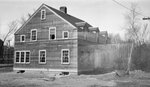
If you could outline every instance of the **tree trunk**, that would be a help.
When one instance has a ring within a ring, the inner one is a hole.
[[[132,43],[132,44],[129,56],[128,60],[128,64],[126,74],[129,75],[129,73],[131,66],[132,54],[133,48],[134,50],[134,45],[133,44],[135,43]]]

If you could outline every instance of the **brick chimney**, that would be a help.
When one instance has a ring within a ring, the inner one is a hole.
[[[63,6],[61,8],[60,6],[60,11],[67,14],[67,7]]]

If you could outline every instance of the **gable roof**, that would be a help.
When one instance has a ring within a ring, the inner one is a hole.
[[[15,32],[16,35],[17,31],[18,33],[20,29],[21,30],[32,18],[41,8],[41,7],[46,6],[47,7],[54,12],[59,16],[66,20],[66,21],[70,23],[74,26],[77,27],[76,23],[79,22],[84,22],[86,21],[84,21],[80,19],[70,15],[66,13],[61,12],[61,11],[49,6],[45,4],[42,4],[31,16],[19,29]],[[92,27],[92,26],[86,22],[86,23],[87,23],[87,27]]]
[[[77,27],[76,23],[79,22],[86,22],[82,20],[73,16],[66,13],[61,12],[61,11],[49,6],[45,4],[46,6],[55,12],[60,16],[69,22],[73,25]],[[93,27],[91,25],[87,23],[88,28],[89,27]]]

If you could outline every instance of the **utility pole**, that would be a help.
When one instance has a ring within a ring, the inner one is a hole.
[[[144,20],[150,20],[150,17],[146,17],[144,18],[142,19]]]

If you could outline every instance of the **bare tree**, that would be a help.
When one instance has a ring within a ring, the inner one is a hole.
[[[22,26],[32,15],[33,14],[29,13],[25,16],[22,16],[19,21],[19,22]],[[34,11],[35,13],[35,10]]]
[[[1,54],[2,60],[3,62],[4,60],[4,44],[10,35],[15,34],[13,33],[17,30],[18,24],[17,20],[13,21],[8,24],[8,31],[3,37],[2,41],[3,41],[0,48],[2,48],[2,51],[1,49],[2,52],[2,56]]]
[[[146,24],[142,25],[142,21],[140,20],[141,18],[140,19],[140,14],[138,10],[137,4],[133,3],[131,5],[131,9],[127,15],[125,16],[127,21],[126,35],[125,35],[128,41],[129,40],[133,42],[137,45],[143,45],[141,44],[145,43],[146,39],[145,37],[148,35],[148,31],[147,26],[149,25]]]
[[[127,21],[127,26],[126,31],[127,31],[125,36],[127,36],[127,40],[131,41],[132,43],[133,41],[130,53],[128,60],[128,64],[127,73],[128,75],[130,70],[131,65],[132,57],[131,58],[132,52],[135,46],[139,46],[139,47],[147,41],[147,40],[146,36],[147,37],[149,33],[148,27],[147,29],[148,24],[143,24],[143,21],[141,20],[142,18],[141,19],[141,14],[138,10],[138,6],[137,8],[138,5],[134,3],[132,3],[131,6],[131,8],[128,14],[125,16]]]
[[[3,41],[5,44],[6,39],[16,31],[18,27],[18,24],[16,20],[11,22],[8,24],[8,32],[7,32],[5,36],[4,34],[4,38]]]

